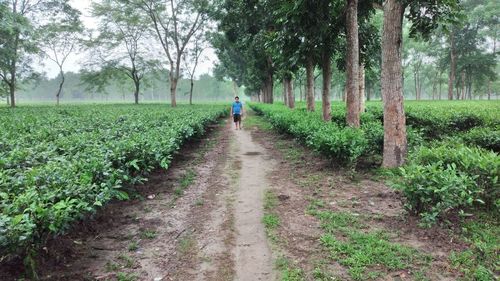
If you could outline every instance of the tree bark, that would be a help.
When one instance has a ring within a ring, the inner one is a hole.
[[[406,124],[403,100],[401,52],[402,50],[402,27],[404,8],[399,0],[387,0],[384,5],[384,16],[382,46],[382,70],[381,81],[384,109],[384,132],[383,167],[397,167],[403,165],[406,159],[407,151]]]
[[[311,57],[308,57],[306,64],[306,88],[307,86],[306,92],[307,110],[310,111],[315,111],[315,105],[313,88],[314,80],[314,66],[313,61]]]
[[[15,76],[11,78],[11,82],[9,84],[10,104],[10,105],[12,108],[16,107],[15,92]]]
[[[346,21],[347,33],[347,75],[346,79],[347,87],[347,92],[346,96],[347,102],[347,109],[346,122],[348,126],[355,127],[360,127],[360,121],[359,88],[359,46],[358,29],[357,10],[358,0],[347,0],[347,7]]]
[[[488,95],[487,93],[488,100],[491,100],[491,81],[492,80],[488,81]]]
[[[364,64],[361,64],[359,68],[359,99],[360,109],[360,113],[363,113],[365,110],[365,69]]]
[[[288,104],[289,108],[293,109],[294,107],[295,109],[295,96],[293,90],[293,84],[292,79],[293,78],[289,77],[285,79],[287,91],[288,98],[287,96]]]
[[[65,80],[64,72],[60,68],[61,81],[59,85],[58,91],[56,95],[56,105],[58,106],[60,103],[60,97]]]
[[[193,91],[194,85],[193,76],[191,76],[190,81],[190,91],[189,100],[189,104],[192,105]]]
[[[456,64],[455,44],[454,41],[454,32],[452,31],[450,35],[450,71],[448,85],[448,98],[449,100],[453,100],[453,88],[455,80]]]
[[[461,99],[464,100],[465,100],[466,96],[466,86],[465,81],[466,75],[465,71],[462,71],[461,76]]]
[[[282,81],[283,87],[283,98],[285,106],[289,106],[288,102],[288,98],[287,85],[286,84],[287,82],[285,78],[283,78],[283,83]]]
[[[273,80],[273,73],[270,71],[269,70],[266,78],[264,82],[263,99],[264,103],[267,103],[272,104],[273,102],[273,89],[274,85]]]
[[[330,58],[329,54],[325,53],[322,59],[322,73],[323,77],[322,94],[322,110],[323,120],[328,122],[331,121],[331,105],[330,92],[332,73],[331,67]]]
[[[170,89],[171,101],[171,105],[172,107],[176,107],[177,106],[176,99],[176,91],[177,87],[178,79],[175,75],[171,74],[170,77]]]
[[[140,85],[140,81],[137,81],[135,78],[134,80],[135,89],[134,92],[134,100],[135,104],[138,104],[139,102],[139,97]]]

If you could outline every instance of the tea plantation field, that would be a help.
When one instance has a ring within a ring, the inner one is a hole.
[[[14,109],[0,108],[0,261],[9,255],[28,253],[35,248],[50,235],[56,235],[64,232],[76,221],[95,211],[113,199],[128,199],[128,194],[122,189],[126,185],[133,184],[141,180],[145,174],[157,168],[167,169],[174,154],[186,140],[204,133],[207,125],[228,114],[226,107],[216,105],[198,106],[180,106],[174,109],[163,105],[84,105],[86,106],[36,107],[23,107]]]
[[[410,153],[407,166],[391,172],[394,186],[402,191],[406,198],[406,203],[409,210],[420,213],[425,223],[432,224],[439,216],[449,212],[462,212],[473,206],[490,209],[500,210],[500,190],[498,179],[500,172],[500,102],[407,102],[405,106],[406,110]],[[359,162],[369,163],[377,165],[381,157],[383,145],[383,117],[382,104],[376,102],[367,104],[366,112],[361,115],[362,124],[360,129],[347,127],[345,123],[345,105],[335,102],[332,109],[332,122],[322,122],[319,109],[315,112],[307,112],[301,103],[296,110],[290,110],[282,105],[252,104],[253,109],[258,113],[266,116],[276,130],[291,135],[320,153],[329,157],[335,162],[354,169]]]

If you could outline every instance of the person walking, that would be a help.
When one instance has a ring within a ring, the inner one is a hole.
[[[231,114],[233,117],[233,118],[235,125],[236,130],[241,130],[241,118],[244,112],[243,109],[243,104],[239,101],[239,97],[237,95],[235,98],[235,103],[234,101],[231,107]]]

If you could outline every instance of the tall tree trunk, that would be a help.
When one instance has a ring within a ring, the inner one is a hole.
[[[448,98],[449,100],[453,100],[453,87],[455,82],[456,64],[455,44],[454,39],[454,32],[452,31],[450,35],[450,71],[448,85]]]
[[[402,4],[399,0],[386,0],[384,7],[384,16],[382,46],[382,70],[381,81],[384,109],[384,132],[383,167],[398,167],[405,163],[407,152],[406,123],[403,101],[402,74],[401,54],[402,48],[402,27],[404,8]]]
[[[134,79],[134,84],[135,88],[134,93],[134,102],[135,104],[139,104],[139,99],[140,85],[140,81],[136,79]]]
[[[306,85],[307,89],[306,92],[307,110],[310,111],[314,111],[315,109],[315,105],[313,88],[314,80],[314,66],[313,62],[312,57],[308,57],[306,64]]]
[[[302,82],[300,82],[299,85],[299,101],[302,102],[302,91],[303,93],[302,88]],[[298,80],[301,81],[301,80],[302,79]]]
[[[233,86],[233,93],[234,97],[238,96],[238,86],[236,82],[236,81],[233,80],[232,82]]]
[[[465,71],[462,71],[461,76],[461,99],[464,100],[465,100],[466,96],[466,86],[465,81],[466,75]]]
[[[491,85],[491,79],[488,83],[488,92],[487,97],[488,95],[488,100],[491,100],[491,92],[492,94]]]
[[[360,109],[360,113],[363,113],[365,110],[365,69],[364,64],[361,64],[359,70],[359,99]]]
[[[177,106],[176,99],[176,88],[177,90],[178,77],[172,73],[170,75],[170,89],[171,101],[171,105],[172,107],[176,107]]]
[[[264,103],[268,103],[272,104],[273,102],[273,90],[274,86],[273,79],[273,73],[270,71],[269,70],[266,78],[264,82],[263,99]]]
[[[283,98],[285,106],[289,107],[288,100],[288,96],[287,87],[286,82],[287,84],[286,78],[283,78],[283,83],[282,81],[283,87]]]
[[[322,94],[322,112],[324,121],[331,121],[331,106],[330,91],[332,74],[330,58],[329,53],[324,53],[322,60],[322,73],[323,77]]]
[[[291,77],[287,77],[286,79],[285,77],[285,84],[287,95],[287,99],[289,108],[293,109],[295,106],[295,96],[293,90],[293,84],[292,79]]]
[[[10,104],[10,105],[12,108],[16,107],[15,92],[15,76],[11,78],[11,82],[9,84]]]
[[[61,79],[59,86],[58,91],[56,95],[56,105],[58,106],[60,103],[60,97],[65,80],[65,78],[64,73],[62,69],[60,69],[60,73]]]
[[[441,81],[442,82],[441,80],[442,76],[442,72],[440,72],[439,75],[439,82],[438,80],[439,86],[439,100],[443,99],[442,98],[442,85]]]
[[[347,75],[346,79],[347,85],[347,109],[346,122],[348,126],[355,127],[360,127],[359,85],[359,46],[358,29],[357,10],[358,0],[347,0],[347,7],[346,21],[347,31]]]
[[[189,100],[189,104],[192,105],[193,91],[194,85],[193,76],[191,76],[190,79],[190,91]]]

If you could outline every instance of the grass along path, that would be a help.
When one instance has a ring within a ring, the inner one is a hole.
[[[288,137],[274,133],[267,122],[261,117],[253,116],[245,124],[253,128],[252,135],[271,153],[279,168],[271,174],[271,188],[266,195],[266,212],[264,221],[268,235],[273,242],[273,248],[278,256],[276,265],[280,272],[279,280],[456,280],[464,277],[450,260],[451,253],[463,251],[468,245],[464,240],[445,227],[435,227],[431,229],[421,229],[414,218],[405,215],[398,194],[383,184],[371,173],[359,172],[354,174],[335,166],[328,160],[308,150]]]

